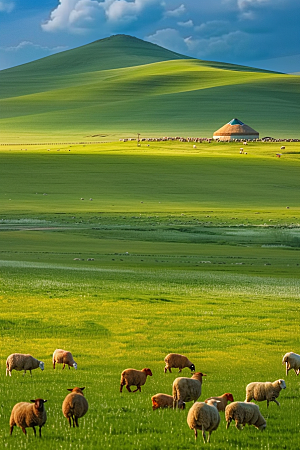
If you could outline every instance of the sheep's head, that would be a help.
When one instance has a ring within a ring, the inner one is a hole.
[[[199,380],[201,383],[202,381],[202,377],[207,375],[205,374],[204,374],[201,372],[195,372],[192,376],[191,378]]]
[[[225,395],[228,401],[233,402],[234,402],[234,399],[232,394],[230,393],[226,393]]]
[[[185,401],[184,403],[182,400],[179,400],[178,403],[178,408],[184,410],[186,407]]]
[[[75,361],[73,364],[74,369],[77,370],[77,364]]]
[[[148,376],[152,376],[152,371],[148,368],[143,368],[142,371],[145,372],[146,375]]]
[[[80,394],[84,395],[83,394],[83,392],[82,391],[86,388],[84,387],[80,388],[78,387],[74,387],[76,388],[67,389],[68,391]]]
[[[189,367],[192,372],[195,372],[195,365],[193,364],[191,364],[190,367]]]
[[[39,367],[43,372],[44,368],[44,362],[40,361],[39,363]]]
[[[279,379],[278,382],[279,385],[281,389],[286,389],[286,384],[284,380],[283,379]]]
[[[44,403],[45,403],[48,401],[40,398],[33,400],[31,400],[29,401],[35,404],[35,408],[40,412],[42,412],[44,409]]]

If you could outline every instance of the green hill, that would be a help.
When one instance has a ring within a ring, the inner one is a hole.
[[[275,73],[246,67],[192,59],[130,36],[116,35],[90,44],[0,72],[0,121],[2,142],[20,142],[54,140],[88,140],[102,136],[113,138],[123,135],[129,136],[138,133],[152,135],[178,135],[211,136],[214,131],[233,117],[238,117],[263,135],[271,135],[275,137],[299,137],[298,127],[300,116],[300,77]]]

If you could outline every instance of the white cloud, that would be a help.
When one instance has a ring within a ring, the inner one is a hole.
[[[187,46],[184,40],[178,30],[171,28],[167,28],[165,29],[157,30],[154,34],[147,37],[147,40],[151,42],[164,47],[173,51],[185,54],[183,53],[187,50]]]
[[[165,10],[165,8],[163,0],[105,0],[101,1],[95,0],[59,0],[60,2],[56,9],[51,12],[50,19],[41,25],[44,31],[65,31],[75,33],[84,33],[97,28],[106,27],[108,31],[112,30],[116,32],[126,26],[136,23],[140,25],[144,22],[158,20]]]
[[[192,20],[189,20],[185,22],[178,22],[178,25],[184,27],[193,27],[194,25]]]
[[[53,53],[60,51],[68,49],[66,48],[68,47],[60,46],[54,47],[52,48],[38,44],[34,44],[33,42],[27,41],[22,41],[17,45],[4,48],[2,47],[1,49],[6,51],[7,52],[16,52],[25,50],[30,49],[32,49],[40,51],[40,50],[45,51],[50,53],[55,52]]]
[[[170,10],[166,11],[165,16],[168,17],[178,17],[185,13],[186,12],[186,8],[184,4],[181,4],[179,7],[173,10]]]
[[[50,19],[46,22],[42,24],[42,29],[45,31],[49,31],[53,32],[61,30],[66,31],[70,31],[76,33],[84,33],[86,28],[93,26],[96,22],[100,23],[105,20],[105,14],[103,4],[93,0],[60,0],[60,3],[55,10],[51,11]]]
[[[12,12],[15,7],[15,4],[13,2],[7,1],[0,1],[0,12],[4,12],[8,13]]]

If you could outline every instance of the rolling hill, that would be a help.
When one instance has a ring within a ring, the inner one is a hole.
[[[260,132],[260,136],[269,135],[276,137],[299,137],[298,125],[300,120],[300,77],[270,72],[236,65],[198,60],[175,53],[153,44],[125,35],[116,35],[90,44],[0,72],[0,114],[1,142],[19,142],[65,140],[113,139],[122,136],[134,136],[138,133],[150,135],[176,135],[211,136],[214,131],[233,117],[238,117]]]

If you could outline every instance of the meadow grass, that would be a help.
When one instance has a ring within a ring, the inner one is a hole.
[[[111,143],[91,146],[21,146],[1,147],[0,184],[1,207],[0,226],[0,332],[1,336],[0,435],[3,448],[28,448],[37,443],[41,449],[68,449],[117,448],[132,449],[197,448],[203,446],[200,434],[197,445],[186,421],[187,411],[151,410],[151,396],[159,392],[171,393],[173,381],[179,373],[163,374],[164,356],[171,351],[187,354],[198,370],[206,373],[201,399],[231,391],[236,400],[244,400],[246,383],[285,378],[288,387],[279,396],[280,405],[260,403],[261,412],[267,418],[267,429],[263,433],[249,426],[240,433],[233,425],[226,431],[223,412],[219,429],[212,434],[210,449],[272,449],[297,447],[299,423],[298,406],[300,392],[299,383],[293,372],[286,378],[281,356],[288,351],[299,351],[299,220],[298,189],[299,145],[289,142],[280,160],[275,157],[279,144],[250,143],[247,148],[248,155],[239,155],[239,144],[202,144],[193,149],[191,144],[159,143],[137,147],[135,143]],[[30,429],[26,438],[19,428],[9,437],[9,416],[14,403],[36,397],[47,398],[48,419],[39,441]],[[86,386],[85,394],[90,406],[78,429],[70,429],[61,411],[61,405],[69,387]],[[35,370],[31,377],[14,371],[11,377],[5,377],[5,359],[14,351],[30,353],[45,362],[45,371]],[[127,367],[150,367],[153,373],[139,394],[119,393],[120,373]],[[78,365],[78,370],[53,370],[51,359],[54,350],[61,347],[71,350]],[[182,375],[191,376],[186,368]]]

